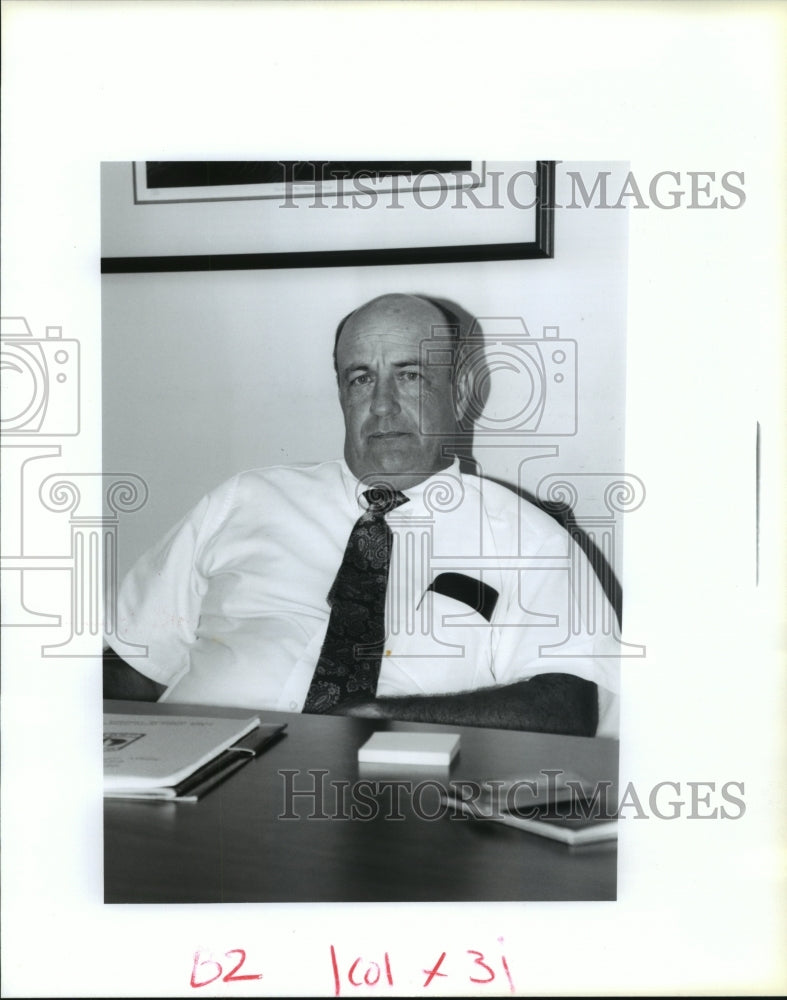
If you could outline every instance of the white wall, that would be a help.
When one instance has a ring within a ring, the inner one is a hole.
[[[544,437],[520,443],[559,445],[559,455],[523,463],[523,447],[475,448],[484,473],[534,491],[538,482],[550,473],[618,473],[623,471],[627,222],[625,210],[556,209],[554,260],[377,267],[106,275],[102,283],[103,443],[105,472],[137,473],[147,481],[151,495],[144,508],[121,519],[119,563],[121,572],[210,488],[241,469],[280,463],[315,461],[341,455],[343,431],[330,358],[336,322],[358,304],[387,291],[412,291],[454,300],[475,316],[522,316],[533,338],[540,338],[543,326],[559,326],[561,337],[576,340],[578,347],[579,423],[574,437]],[[619,188],[626,166],[562,164],[558,168],[558,204],[568,204],[566,170],[580,168],[586,177],[600,169],[614,170],[609,189]],[[104,164],[104,218],[119,187],[106,181],[121,170],[128,177],[129,164]]]

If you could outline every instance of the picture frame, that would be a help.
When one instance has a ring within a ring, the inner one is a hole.
[[[462,166],[442,171],[427,163],[422,171],[373,175],[373,162],[357,164],[358,173],[348,177],[344,170],[353,164],[340,164],[341,172],[331,175],[329,161],[307,161],[314,169],[314,179],[269,183],[269,192],[261,184],[193,184],[154,188],[148,181],[144,162],[129,164],[105,163],[101,180],[113,208],[102,222],[102,274],[125,273],[363,266],[406,264],[481,262],[553,258],[554,250],[555,161],[531,161],[449,161]]]
[[[480,187],[485,183],[486,165],[484,161],[450,161],[134,161],[134,204],[162,204],[199,201],[278,199],[320,197],[340,197],[351,189],[354,181],[363,180],[363,191],[378,195],[399,191],[451,189]]]

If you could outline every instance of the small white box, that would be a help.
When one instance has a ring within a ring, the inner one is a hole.
[[[460,735],[453,733],[376,732],[358,749],[358,763],[389,763],[446,766],[450,764],[460,748]]]

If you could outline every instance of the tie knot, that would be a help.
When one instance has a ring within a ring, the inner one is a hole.
[[[408,501],[407,497],[399,491],[394,490],[386,486],[376,486],[367,490],[362,494],[369,506],[369,512],[376,515],[384,515],[395,509]]]

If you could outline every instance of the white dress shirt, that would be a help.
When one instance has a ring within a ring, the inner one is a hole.
[[[191,703],[241,705],[289,711],[301,711],[325,635],[330,612],[326,597],[337,572],[351,529],[364,508],[363,489],[342,459],[305,467],[277,467],[240,473],[207,495],[162,541],[139,560],[123,582],[118,599],[118,634],[125,640],[147,646],[148,656],[131,660],[133,667],[168,688],[161,700]],[[615,618],[582,551],[552,518],[501,485],[459,471],[458,462],[405,492],[408,502],[385,516],[394,536],[386,609],[386,641],[376,695],[446,694],[525,680],[539,673],[568,672],[599,685],[599,735],[616,735],[619,650],[611,628]]]

